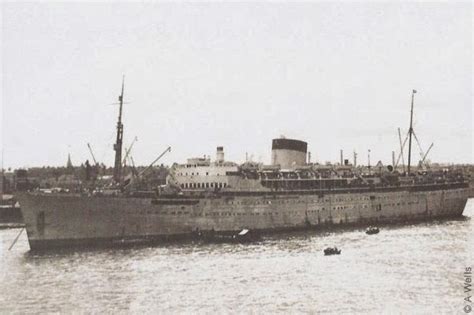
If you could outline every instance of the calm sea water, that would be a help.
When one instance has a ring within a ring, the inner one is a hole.
[[[164,246],[106,250],[88,250],[39,254],[30,254],[26,236],[24,232],[12,251],[7,250],[20,229],[0,230],[0,313],[62,312],[101,313],[170,313],[251,312],[256,313],[285,312],[372,313],[388,312],[405,313],[463,313],[464,300],[463,283],[464,268],[473,265],[474,199],[467,203],[463,219],[401,226],[383,227],[379,234],[367,236],[362,229],[357,229],[329,232],[304,232],[265,237],[262,242],[248,245],[214,244],[171,244]],[[343,250],[340,256],[324,256],[321,250],[334,244]]]

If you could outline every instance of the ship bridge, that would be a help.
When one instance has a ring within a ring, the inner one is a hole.
[[[173,178],[176,184],[183,189],[219,189],[227,187],[229,184],[229,178],[225,175],[238,172],[239,167],[236,163],[224,160],[224,152],[223,147],[217,147],[216,159],[213,163],[208,155],[202,158],[192,158],[188,159],[186,164],[179,164],[174,167]],[[167,182],[171,179],[169,175]]]

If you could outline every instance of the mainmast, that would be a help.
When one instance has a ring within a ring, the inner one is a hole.
[[[412,91],[411,108],[410,118],[409,137],[409,142],[408,161],[408,175],[410,174],[411,160],[411,148],[413,129],[413,123],[412,125],[413,118],[413,114],[414,98],[414,94],[418,91],[414,90]]]
[[[117,129],[116,142],[114,145],[115,154],[114,175],[114,181],[117,183],[121,183],[122,177],[122,149],[123,131],[122,116],[122,112],[124,92],[124,77],[123,75],[121,95],[119,97],[119,113],[117,125]]]

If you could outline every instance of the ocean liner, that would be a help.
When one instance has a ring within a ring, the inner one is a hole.
[[[413,170],[410,164],[413,109],[413,94],[412,99],[409,138],[408,168],[406,172],[398,172],[393,166],[368,168],[368,173],[343,159],[339,165],[328,166],[309,163],[306,141],[282,138],[273,139],[271,165],[248,162],[241,165],[224,160],[224,147],[217,147],[216,157],[213,162],[208,156],[188,159],[186,163],[173,165],[167,178],[167,184],[150,191],[139,190],[140,176],[125,180],[122,171],[122,147],[123,127],[122,120],[123,89],[122,85],[115,151],[114,193],[107,193],[102,189],[91,189],[81,193],[45,194],[35,191],[19,195],[29,243],[31,250],[41,250],[59,247],[88,246],[127,244],[135,242],[154,242],[174,239],[191,238],[207,233],[234,233],[244,229],[266,232],[300,229],[318,229],[324,227],[348,225],[366,225],[457,217],[461,216],[469,195],[469,184],[461,173],[444,170],[426,171]]]

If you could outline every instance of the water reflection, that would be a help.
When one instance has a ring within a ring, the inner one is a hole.
[[[12,251],[7,250],[19,230],[0,230],[0,313],[21,312],[135,312],[243,312],[251,310],[258,312],[378,312],[385,310],[400,312],[450,312],[458,310],[460,291],[459,285],[465,265],[472,261],[472,212],[474,208],[472,199],[468,204],[465,218],[417,224],[382,226],[379,234],[366,236],[364,228],[354,228],[295,232],[264,236],[260,242],[245,244],[207,244],[199,242],[190,242],[108,249],[64,250],[39,253],[29,251],[26,236],[22,235]],[[336,246],[343,250],[340,256],[324,256],[322,250],[328,246]]]

